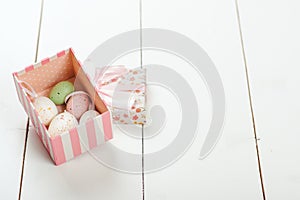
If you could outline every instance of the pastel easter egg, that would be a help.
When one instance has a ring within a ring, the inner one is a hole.
[[[80,119],[79,124],[83,124],[99,115],[100,115],[99,112],[98,112],[94,110],[89,110],[87,111],[82,115]]]
[[[65,111],[65,112],[62,113],[56,116],[51,122],[49,126],[48,131],[51,137],[54,137],[70,130],[78,125],[77,119],[70,113]]]
[[[37,97],[34,101],[33,104],[38,114],[41,121],[44,125],[48,126],[53,118],[58,114],[58,111],[55,104],[48,98],[43,96],[39,96],[41,97]]]
[[[82,91],[76,91],[67,96],[65,100],[66,104],[66,110],[72,114],[78,119],[89,109],[90,101],[88,94]]]
[[[73,92],[74,90],[74,86],[71,82],[67,81],[64,81],[57,83],[52,89],[50,93],[49,97],[56,105],[60,105],[64,103],[66,96]]]

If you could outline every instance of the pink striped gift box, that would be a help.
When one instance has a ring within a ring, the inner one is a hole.
[[[19,100],[24,108],[25,111],[29,117],[35,129],[35,131],[44,145],[55,164],[59,165],[99,145],[104,143],[112,138],[112,126],[111,113],[109,110],[90,120],[60,135],[54,137],[50,137],[46,126],[42,124],[37,112],[32,104],[33,98],[27,94],[26,90],[31,89],[23,83],[25,82],[31,86],[38,95],[48,96],[51,89],[55,84],[61,81],[66,80],[75,82],[74,65],[81,66],[80,62],[76,58],[72,49],[68,49],[58,53],[54,56],[42,60],[42,61],[27,67],[22,71],[13,73],[13,77],[15,84]],[[79,90],[85,90],[82,86]]]

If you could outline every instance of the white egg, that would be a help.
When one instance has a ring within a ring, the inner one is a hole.
[[[93,110],[89,110],[87,111],[82,115],[80,119],[79,124],[83,124],[89,120],[94,118],[99,115],[100,115],[97,111]]]
[[[77,119],[70,113],[66,111],[58,115],[52,120],[48,129],[48,131],[51,137],[54,137],[65,132],[66,132],[75,127],[78,125]]]
[[[44,96],[39,96],[41,97],[37,97],[34,101],[33,104],[43,124],[47,125],[46,126],[50,124],[51,120],[58,114],[58,111],[55,104],[48,98]]]

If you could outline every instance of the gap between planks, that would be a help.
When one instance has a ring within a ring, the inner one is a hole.
[[[243,59],[244,63],[244,67],[247,85],[248,95],[249,103],[251,114],[252,123],[253,127],[253,131],[255,140],[256,151],[258,168],[259,170],[260,181],[263,198],[263,200],[266,200],[266,196],[264,186],[263,176],[261,163],[260,158],[259,148],[257,134],[255,120],[253,105],[252,96],[250,85],[250,81],[249,77],[247,60],[245,50],[244,41],[242,31],[240,15],[238,3],[238,0],[235,0],[236,15],[237,17],[238,26],[240,38],[240,43],[241,43]]]
[[[24,173],[25,161],[26,155],[27,145],[29,130],[30,126],[29,128],[30,121],[28,117],[27,119],[26,130],[25,137],[23,153],[22,162],[21,174],[20,181],[19,189],[18,200],[21,200],[22,191],[23,177]],[[43,12],[44,4],[44,0],[41,0],[40,14],[39,19],[38,31],[36,43],[35,57],[34,62],[37,62],[39,46],[40,36],[42,22]]]
[[[143,45],[142,40],[143,42],[142,32],[143,34],[142,17],[142,0],[139,0],[139,19],[140,41],[140,67],[143,68],[143,51],[142,49]],[[141,128],[142,138],[142,147],[141,145],[142,151],[142,158],[141,162],[142,170],[142,200],[145,200],[145,182],[144,165],[144,126],[143,124]]]

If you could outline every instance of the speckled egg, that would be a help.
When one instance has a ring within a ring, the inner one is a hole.
[[[66,96],[73,92],[74,90],[74,86],[71,82],[67,81],[62,81],[58,83],[52,88],[52,89],[50,93],[49,97],[56,105],[60,105],[64,103]]]
[[[82,116],[82,114],[86,112],[89,108],[90,102],[88,94],[82,91],[76,91],[67,96],[65,100],[66,104],[66,110],[72,114],[78,119]]]
[[[37,97],[34,101],[33,104],[37,112],[42,123],[48,126],[53,118],[58,114],[58,111],[55,104],[48,98],[43,96],[39,96],[41,97]]]
[[[48,129],[48,131],[51,137],[54,137],[65,132],[66,132],[75,127],[78,125],[77,119],[70,113],[65,111],[65,112],[62,113],[58,115],[52,120]]]
[[[89,110],[87,111],[82,115],[80,119],[79,124],[83,124],[87,122],[87,121],[92,119],[99,115],[100,115],[97,111],[93,110]]]

